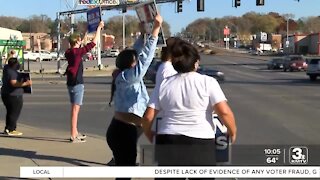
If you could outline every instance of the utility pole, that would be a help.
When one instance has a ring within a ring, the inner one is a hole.
[[[121,26],[123,26],[122,31],[123,29],[122,35],[123,33],[123,38],[122,36],[123,40],[123,49],[125,49],[125,13],[122,13],[122,21],[123,25]]]
[[[289,37],[289,20],[295,16],[292,14],[285,14],[284,17],[286,18],[287,22],[286,37],[286,42],[285,43],[287,51],[286,51],[288,55],[289,53],[289,44],[290,46]]]

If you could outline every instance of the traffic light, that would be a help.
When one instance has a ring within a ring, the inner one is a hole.
[[[234,5],[236,8],[241,5],[241,0],[235,0],[235,4]]]
[[[177,3],[177,11],[178,13],[183,11],[182,10],[183,5],[182,7],[183,0],[178,0]]]
[[[264,4],[264,0],[256,0],[256,5],[259,6],[263,6]]]
[[[204,0],[197,0],[197,11],[199,12],[203,12],[204,10]]]

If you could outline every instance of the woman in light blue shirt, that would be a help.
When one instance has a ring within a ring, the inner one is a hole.
[[[116,166],[135,166],[137,153],[137,147],[138,134],[137,130],[141,127],[141,119],[146,109],[149,98],[146,88],[143,81],[144,76],[153,59],[157,43],[159,30],[163,20],[161,16],[157,15],[155,18],[154,25],[151,36],[147,38],[146,43],[143,43],[143,38],[139,38],[135,44],[133,49],[128,49],[121,52],[116,60],[116,66],[120,71],[114,81],[115,88],[114,95],[114,100],[115,114],[107,132],[107,142],[113,153]]]

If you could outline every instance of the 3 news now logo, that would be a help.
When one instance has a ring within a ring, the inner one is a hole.
[[[307,164],[308,162],[308,148],[306,147],[302,147],[296,146],[294,147],[290,147],[289,152],[289,160],[290,164],[299,165],[303,164]]]

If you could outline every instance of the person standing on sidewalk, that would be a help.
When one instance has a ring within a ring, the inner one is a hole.
[[[78,116],[83,99],[84,92],[83,77],[83,67],[82,56],[91,50],[97,43],[98,38],[100,35],[101,30],[104,26],[104,22],[102,20],[98,27],[95,35],[92,41],[81,48],[82,41],[80,35],[77,33],[72,34],[69,38],[69,41],[71,48],[65,52],[65,56],[68,62],[67,70],[66,70],[68,90],[71,104],[71,133],[70,142],[76,143],[85,142],[85,135],[79,133],[77,128]]]
[[[28,80],[24,82],[23,81],[19,75],[18,69],[19,71],[20,66],[19,62],[17,58],[11,58],[9,59],[8,60],[8,64],[4,66],[3,72],[2,79],[3,84],[1,90],[1,97],[7,111],[6,116],[6,123],[4,133],[10,136],[18,136],[23,134],[23,133],[16,130],[17,126],[17,122],[21,112],[23,105],[23,94],[24,92],[23,87],[30,86],[32,85],[32,81]]]
[[[114,101],[115,113],[111,123],[106,134],[107,143],[112,151],[116,166],[136,166],[137,148],[137,144],[139,133],[139,129],[141,129],[141,118],[146,108],[149,98],[143,78],[153,59],[158,39],[158,36],[162,22],[163,22],[162,17],[158,14],[155,18],[152,32],[144,44],[144,39],[142,35],[135,43],[134,49],[127,49],[122,51],[118,56],[116,60],[116,66],[121,71],[117,76],[115,80],[115,91],[114,93],[115,97]]]
[[[212,113],[215,112],[221,118],[228,129],[228,132],[233,142],[236,140],[236,127],[234,115],[227,103],[226,98],[217,81],[213,78],[196,72],[199,65],[200,56],[197,50],[191,44],[181,40],[178,44],[174,45],[172,52],[172,64],[174,69],[179,73],[168,78],[164,79],[160,85],[156,86],[150,100],[142,121],[144,132],[151,143],[155,134],[156,159],[159,166],[195,166],[199,165],[206,166],[210,166],[215,165],[216,161],[215,150],[215,140],[214,125],[212,119]],[[152,133],[151,126],[153,121],[159,111],[163,114],[162,119],[158,124],[157,134]]]

